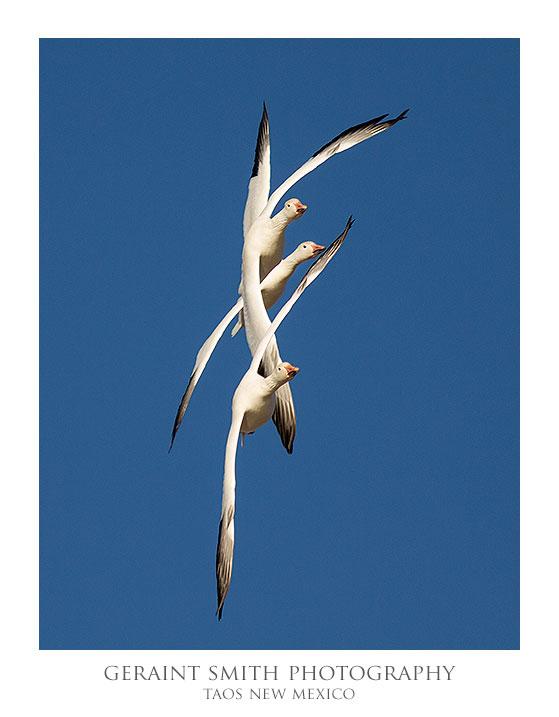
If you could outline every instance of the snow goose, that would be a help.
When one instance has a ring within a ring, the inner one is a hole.
[[[272,213],[279,201],[296,182],[315,169],[335,154],[342,152],[363,141],[391,127],[406,117],[407,109],[394,119],[383,121],[389,115],[385,114],[349,128],[339,134],[314,153],[311,158],[291,175],[269,196],[271,175],[269,121],[265,102],[258,132],[254,161],[243,219],[243,234],[246,241],[250,230],[258,218],[260,225],[258,232],[260,248],[260,258],[261,280],[280,260],[284,251],[285,229],[290,222],[302,216],[307,207],[295,199],[288,200],[281,211],[272,218]]]
[[[271,324],[259,288],[261,278],[283,252],[286,226],[301,216],[307,208],[297,199],[289,199],[273,218],[272,213],[279,201],[294,184],[329,158],[389,128],[405,117],[407,109],[394,119],[383,121],[388,115],[383,115],[344,130],[321,148],[273,192],[258,214],[270,182],[269,167],[269,129],[265,106],[259,130],[252,177],[249,184],[249,195],[244,220],[245,235],[242,258],[242,273],[240,291],[243,298],[243,318],[248,345],[253,354],[262,337]],[[295,412],[290,387],[286,384],[276,391],[276,404],[273,419],[286,450],[291,454],[296,430]],[[270,342],[263,357],[261,371],[268,376],[281,360],[275,337]]]
[[[388,128],[404,117],[407,110],[395,119],[381,122],[387,114],[346,130],[325,145],[287,180],[269,197],[271,172],[270,165],[270,144],[268,115],[265,103],[258,131],[254,162],[243,219],[243,233],[246,240],[252,226],[259,218],[258,247],[259,278],[261,282],[282,258],[285,242],[285,230],[289,223],[301,217],[307,207],[296,198],[288,200],[281,211],[271,218],[271,214],[277,203],[294,183],[332,156]],[[194,389],[212,352],[227,326],[242,309],[244,304],[237,302],[211,334],[198,353],[188,385],[180,403],[173,427],[170,451]],[[291,454],[295,433],[295,415],[292,396],[287,384],[276,393],[276,407],[273,418],[286,450]],[[258,336],[263,334],[269,324],[268,317],[262,314],[260,306],[256,310],[260,325],[253,336],[247,337],[251,352],[258,342]],[[267,366],[280,358],[275,340],[269,351]],[[234,336],[244,322],[243,313],[233,332]],[[264,298],[264,310],[274,305]],[[242,280],[238,292],[242,294]]]
[[[264,279],[260,286],[265,307],[269,309],[278,301],[285,289],[288,280],[298,266],[304,262],[316,257],[325,247],[312,242],[303,242],[288,256],[280,261]],[[180,426],[195,388],[219,340],[227,327],[236,316],[242,311],[243,300],[241,296],[236,303],[226,314],[199,350],[186,390],[181,400],[174,423],[169,451],[171,450],[177,432]],[[235,328],[235,333],[242,327],[239,322]]]
[[[216,562],[217,593],[218,605],[216,613],[221,621],[224,601],[230,585],[232,569],[234,538],[235,488],[236,483],[235,472],[236,455],[239,435],[243,437],[266,423],[272,416],[274,409],[274,397],[280,387],[288,384],[300,370],[287,362],[279,362],[268,375],[262,376],[258,371],[267,347],[275,332],[287,314],[306,288],[316,279],[341,246],[353,222],[350,217],[343,232],[313,264],[305,275],[288,301],[284,304],[264,334],[254,352],[250,367],[241,380],[234,394],[232,404],[232,420],[226,443],[221,514],[219,529]]]

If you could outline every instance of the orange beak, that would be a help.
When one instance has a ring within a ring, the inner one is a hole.
[[[300,202],[295,205],[297,208],[297,213],[303,214],[306,209],[307,209],[307,205],[304,205]]]
[[[312,242],[308,242],[310,243],[313,250],[313,256],[318,256],[325,248],[324,246],[318,245]]]
[[[299,368],[291,365],[291,364],[286,363],[285,367],[290,378],[294,377],[299,371]]]

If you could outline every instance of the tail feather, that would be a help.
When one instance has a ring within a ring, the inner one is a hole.
[[[280,436],[282,443],[289,455],[293,453],[293,445],[296,432],[296,418],[292,394],[289,384],[285,384],[276,391],[276,401],[275,408],[272,419]]]
[[[275,394],[276,400],[274,412],[272,418],[282,442],[288,454],[292,454],[294,441],[296,430],[296,420],[294,403],[290,385],[286,383],[279,388]],[[274,335],[269,343],[260,365],[259,369],[259,373],[264,376],[270,375],[281,361],[276,339]]]

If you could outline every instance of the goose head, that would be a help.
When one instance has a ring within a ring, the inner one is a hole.
[[[293,198],[286,201],[284,205],[284,211],[289,221],[293,221],[301,217],[306,210],[307,206],[301,203],[300,200],[296,198]]]
[[[307,241],[300,244],[293,253],[293,259],[299,264],[310,259],[317,257],[326,248],[311,241]]]
[[[294,366],[287,362],[281,362],[276,368],[273,373],[274,380],[278,387],[292,380],[296,376],[299,371],[299,368]]]

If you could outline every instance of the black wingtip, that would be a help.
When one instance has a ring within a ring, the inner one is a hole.
[[[218,594],[218,598],[219,602],[215,614],[218,618],[219,622],[220,620],[221,622],[224,603],[228,590],[228,587],[224,595],[220,597]],[[220,521],[220,525],[221,527],[221,523]]]
[[[173,446],[176,435],[180,426],[180,423],[177,425],[175,420],[175,424],[173,428],[171,440],[170,445],[168,451],[168,453],[170,453]]]
[[[255,151],[255,156],[251,175],[251,179],[256,176],[258,176],[259,167],[267,139],[269,143],[269,121],[265,102],[263,100],[263,111],[259,126]]]
[[[399,116],[390,122],[393,124],[394,124],[399,121],[406,118],[406,115],[408,111],[409,113],[409,108],[405,110],[404,110]]]
[[[355,219],[350,215],[347,221],[341,236],[343,236],[348,233],[350,228],[352,227],[355,222]]]
[[[381,123],[388,115],[388,113],[371,119],[359,124],[346,129],[324,145],[312,155],[313,159],[323,151],[348,135],[358,131],[367,127],[373,127]]]

